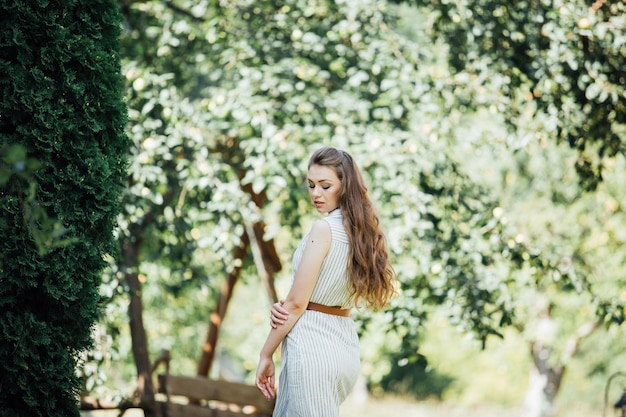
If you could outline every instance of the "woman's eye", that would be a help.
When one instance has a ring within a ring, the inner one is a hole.
[[[330,185],[320,185],[321,188],[325,190],[327,190],[332,186]],[[309,183],[308,186],[310,189],[314,189],[316,186],[315,184],[311,183]]]

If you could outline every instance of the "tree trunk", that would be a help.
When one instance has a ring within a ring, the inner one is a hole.
[[[159,417],[155,408],[155,396],[152,378],[147,336],[145,330],[143,319],[142,289],[137,269],[138,265],[139,244],[136,241],[132,242],[127,242],[124,247],[124,265],[129,272],[125,272],[125,280],[129,288],[129,293],[130,299],[128,312],[133,354],[136,366],[137,374],[137,396],[139,400],[139,406],[143,408],[145,417]]]
[[[531,368],[529,378],[529,386],[525,398],[524,404],[523,417],[544,417],[554,414],[554,400],[559,390],[563,375],[565,370],[565,366],[561,364],[551,365],[552,357],[551,348],[539,341],[531,342],[531,355],[533,359],[534,367]]]
[[[265,226],[264,222],[258,222],[253,225],[246,224],[246,230],[251,242],[251,248],[256,267],[260,275],[265,288],[270,300],[274,303],[278,301],[278,297],[276,292],[274,276],[281,268],[281,264],[277,254],[273,240],[263,241],[263,237]]]
[[[281,265],[273,241],[262,241],[264,226],[264,222],[258,222],[251,226],[247,226],[241,238],[240,246],[235,250],[234,257],[240,260],[242,266],[249,247],[252,250],[256,265],[269,297],[274,302],[278,301],[274,283],[274,274],[281,269]],[[210,317],[208,334],[202,349],[202,353],[197,370],[197,375],[207,377],[211,370],[221,327],[236,284],[240,276],[242,267],[240,266],[233,270],[222,287],[216,311],[212,312]]]
[[[535,336],[530,344],[530,351],[534,366],[530,371],[529,384],[524,403],[522,417],[544,417],[554,414],[554,401],[558,393],[566,369],[566,365],[577,352],[581,342],[599,327],[600,321],[589,322],[583,325],[567,340],[560,358],[555,358],[552,346],[556,340],[557,332],[557,325],[551,316],[551,306],[544,300],[538,300],[540,310],[539,317],[534,324],[533,332]]]
[[[215,351],[223,321],[236,284],[240,276],[245,257],[249,248],[251,249],[256,266],[269,297],[274,303],[278,300],[274,282],[275,273],[281,270],[282,266],[275,247],[273,239],[268,241],[263,240],[265,226],[264,222],[260,221],[252,225],[246,223],[239,247],[235,249],[234,258],[241,261],[238,267],[233,270],[222,287],[216,311],[212,312],[210,317],[208,334],[202,348],[202,352],[197,369],[197,375],[207,377],[211,370],[215,355]],[[241,184],[241,189],[248,194],[257,207],[262,208],[266,200],[265,192],[255,193],[251,184]],[[238,175],[241,182],[245,176],[245,170],[241,170]]]
[[[269,298],[273,302],[279,301],[275,289],[274,280],[275,274],[283,268],[275,246],[273,239],[265,241],[264,236],[266,224],[262,221],[258,221],[251,226],[249,222],[245,224],[248,235],[250,239],[252,252],[256,267],[259,272]],[[265,205],[267,198],[265,190],[257,194],[250,183],[243,184],[242,182],[245,177],[245,171],[241,170],[238,174],[242,190],[246,192],[257,207],[261,209]]]
[[[202,348],[202,352],[197,369],[197,375],[206,377],[209,375],[215,355],[215,350],[217,343],[221,326],[226,313],[227,308],[233,293],[234,287],[240,276],[244,259],[246,255],[250,242],[245,231],[241,238],[240,246],[235,249],[234,258],[242,260],[238,266],[228,275],[227,279],[222,286],[219,299],[216,310],[211,313],[209,321],[209,328],[205,342]]]

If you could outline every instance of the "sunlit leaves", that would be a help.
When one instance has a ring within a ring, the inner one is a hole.
[[[442,39],[449,48],[449,62],[456,73],[482,78],[478,85],[497,92],[494,103],[502,103],[504,107],[499,108],[509,125],[518,132],[531,130],[543,138],[565,143],[579,152],[580,156],[575,165],[583,189],[594,190],[603,177],[604,165],[608,159],[624,154],[624,136],[626,92],[626,71],[623,64],[626,58],[626,36],[624,16],[626,6],[620,1],[609,1],[600,3],[548,1],[497,2],[480,0],[467,0],[458,2],[416,2],[432,13],[431,35],[436,39]],[[458,98],[468,98],[473,106],[480,104],[480,95],[470,94]],[[530,128],[527,123],[532,123],[537,129]],[[449,104],[458,105],[456,99]]]

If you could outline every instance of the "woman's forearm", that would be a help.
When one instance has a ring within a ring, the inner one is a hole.
[[[261,357],[271,357],[285,337],[293,327],[305,310],[300,307],[297,307],[287,301],[286,300],[284,306],[289,312],[288,318],[284,324],[275,328],[271,328],[270,332],[260,354]]]

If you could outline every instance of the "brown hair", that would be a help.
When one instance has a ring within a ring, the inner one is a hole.
[[[383,308],[395,291],[395,273],[389,261],[389,256],[385,237],[380,228],[379,221],[368,195],[368,191],[362,176],[351,155],[344,151],[329,147],[324,147],[314,152],[310,159],[308,166],[317,165],[330,167],[335,171],[341,183],[341,188],[339,196],[339,207],[342,211],[344,226],[349,239],[350,246],[347,270],[353,301],[357,303],[363,299],[368,307]]]

